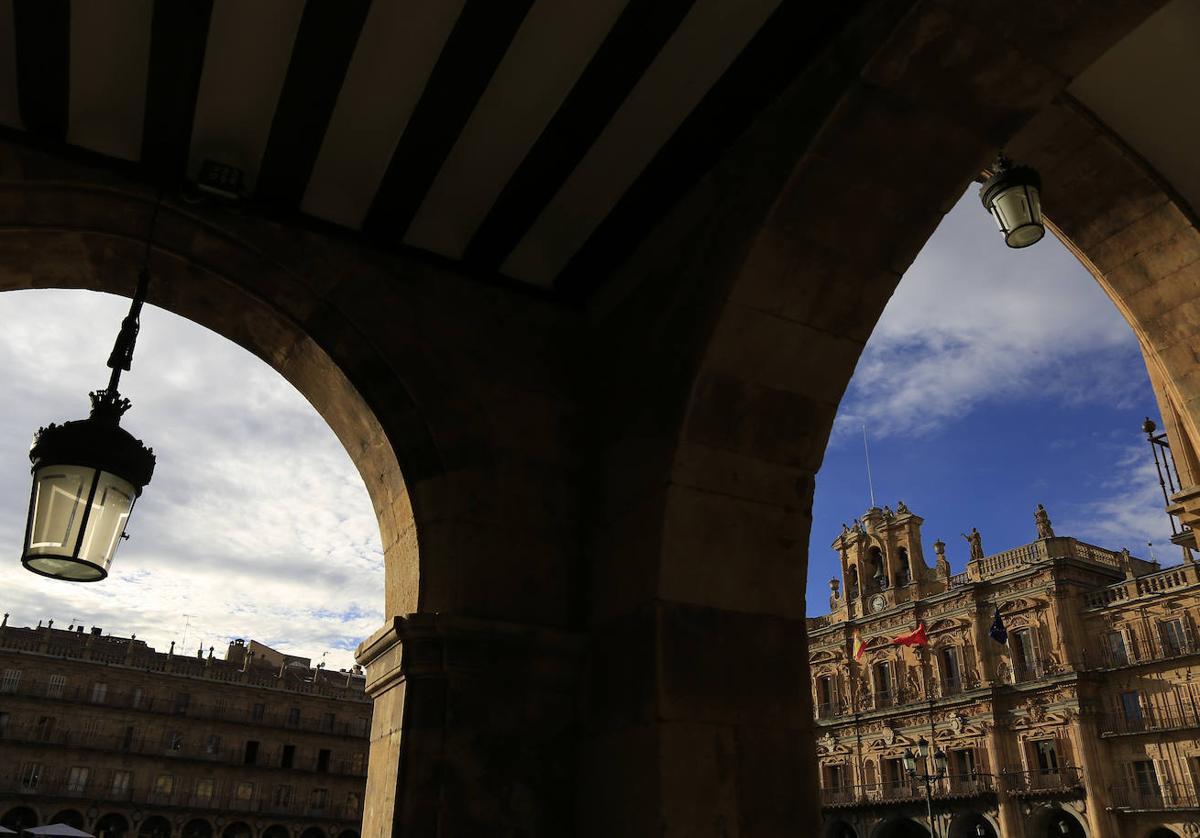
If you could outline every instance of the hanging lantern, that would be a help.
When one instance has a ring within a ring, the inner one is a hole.
[[[1041,177],[1035,170],[1026,166],[1015,166],[1001,153],[993,166],[993,173],[983,184],[980,190],[980,198],[984,207],[994,218],[1009,247],[1024,248],[1041,240],[1045,234],[1040,201]]]
[[[107,389],[90,393],[92,406],[89,418],[46,426],[35,434],[30,451],[33,480],[21,563],[32,572],[55,579],[92,583],[106,578],[136,500],[152,477],[155,463],[154,452],[118,425],[121,417],[131,404],[120,395],[117,388],[122,370],[130,370],[149,274],[143,267],[129,313],[124,320],[107,365],[112,371]]]

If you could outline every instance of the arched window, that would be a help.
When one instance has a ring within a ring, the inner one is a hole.
[[[895,702],[895,692],[890,661],[880,661],[873,665],[875,708],[882,708],[891,707]]]
[[[910,584],[914,578],[907,549],[904,546],[897,549],[898,565],[896,572],[896,582],[897,586],[902,586]]]
[[[823,675],[816,679],[817,718],[821,719],[830,718],[837,714],[837,694],[836,683],[832,675]]]

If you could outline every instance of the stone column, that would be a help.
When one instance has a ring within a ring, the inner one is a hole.
[[[1112,780],[1107,769],[1104,756],[1100,750],[1100,742],[1095,707],[1088,705],[1080,706],[1080,713],[1071,727],[1084,776],[1086,792],[1087,814],[1090,832],[1093,838],[1119,838],[1120,833],[1115,827],[1112,817],[1106,809],[1111,805],[1110,787]]]
[[[1009,766],[1009,757],[1006,746],[1008,730],[1002,721],[998,719],[987,729],[987,738],[991,768],[995,778],[998,804],[998,819],[1002,836],[1023,836],[1022,819],[1019,802],[1006,793],[1007,789],[1003,781],[1002,770]],[[997,704],[993,697],[993,708]]]
[[[368,780],[362,835],[368,837],[517,835],[542,838],[575,834],[576,826],[577,697],[581,643],[575,635],[549,629],[435,614],[415,614],[395,619],[358,647],[357,660],[367,668],[367,692],[374,699]]]

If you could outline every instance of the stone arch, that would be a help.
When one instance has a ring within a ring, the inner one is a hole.
[[[1074,812],[1055,806],[1036,806],[1027,819],[1026,834],[1034,838],[1088,838],[1089,832],[1086,826]]]
[[[73,809],[66,809],[59,811],[50,818],[48,823],[63,823],[80,830],[84,830],[85,819],[83,814],[77,810]]]
[[[301,833],[300,838],[328,838],[328,833],[323,829],[316,827],[309,827]]]
[[[413,407],[413,398],[387,370],[388,365],[348,318],[320,297],[313,269],[298,268],[265,229],[231,230],[168,196],[160,208],[150,260],[151,280],[149,302],[201,324],[242,346],[276,369],[311,402],[346,447],[367,487],[379,519],[387,569],[389,614],[417,611],[419,580],[410,498],[402,473],[405,466],[422,478],[438,471],[440,458]],[[32,181],[0,187],[0,289],[73,288],[131,295],[157,196],[143,188],[101,187],[92,183],[48,183]],[[393,387],[390,399],[375,391]]]
[[[113,812],[101,816],[92,828],[97,838],[126,838],[131,832],[129,822],[124,815]]]
[[[871,838],[929,838],[930,832],[927,827],[915,819],[904,817],[892,817],[878,823],[871,834]]]
[[[137,834],[139,838],[171,838],[173,833],[171,823],[166,817],[159,815],[154,815],[144,819],[139,826]]]
[[[860,838],[857,830],[849,823],[845,820],[839,818],[826,821],[822,831],[822,838]]]
[[[1000,831],[996,822],[985,814],[978,812],[963,812],[954,815],[950,822],[948,831],[947,838],[979,838],[979,826],[984,829],[984,838],[999,838]]]
[[[31,806],[20,805],[8,809],[0,819],[0,825],[18,832],[23,829],[39,825],[38,813]]]
[[[285,826],[277,824],[267,827],[262,833],[261,838],[291,838],[291,834]]]
[[[186,823],[183,827],[180,834],[180,838],[213,838],[214,829],[211,823],[205,819],[199,818],[194,818]]]
[[[1153,829],[1147,834],[1146,838],[1180,838],[1179,833],[1176,832],[1164,826],[1160,826]]]
[[[247,823],[243,821],[236,821],[226,826],[225,826],[221,833],[221,838],[253,838],[254,832],[253,828]]]

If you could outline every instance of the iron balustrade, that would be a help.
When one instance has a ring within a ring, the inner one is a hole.
[[[833,718],[840,715],[840,710],[837,704],[833,703],[820,703],[815,706],[815,717],[820,720]]]
[[[1137,635],[1137,644],[1130,644],[1120,650],[1114,650],[1106,646],[1101,648],[1098,667],[1089,667],[1103,669],[1120,668],[1145,664],[1150,664],[1192,655],[1200,654],[1200,642],[1193,638],[1189,638],[1165,642],[1160,632],[1152,632],[1149,640],[1143,635]]]
[[[82,704],[113,709],[128,709],[152,714],[253,725],[257,727],[282,728],[352,738],[368,738],[369,726],[365,715],[357,720],[329,722],[324,716],[304,716],[293,718],[289,708],[268,708],[264,705],[261,715],[256,715],[253,704],[248,707],[193,704],[180,705],[174,697],[160,698],[145,693],[129,692],[123,693],[107,692],[98,700],[93,700],[92,686],[69,686],[53,684],[47,681],[23,680],[14,688],[0,691],[0,695],[10,695],[42,701],[61,702],[76,705]],[[363,712],[370,714],[370,701],[363,701]]]
[[[1130,735],[1141,733],[1191,729],[1200,727],[1200,714],[1194,706],[1183,705],[1175,707],[1162,707],[1150,706],[1141,708],[1138,714],[1109,713],[1101,715],[1098,723],[1101,736]]]
[[[1061,766],[1053,769],[1009,770],[1002,773],[1002,788],[1009,794],[1015,796],[1030,796],[1064,794],[1082,792],[1083,786],[1083,775],[1080,768],[1073,766]]]
[[[101,788],[94,782],[77,789],[50,770],[42,772],[33,783],[20,774],[0,775],[0,796],[36,796],[89,802],[96,805],[108,803],[138,804],[147,806],[183,808],[221,812],[235,811],[358,822],[363,817],[362,795],[355,794],[346,802],[335,804],[326,797],[325,805],[299,801],[278,802],[256,793],[248,799],[241,798],[235,792],[200,796],[178,787],[170,791],[133,787],[117,790]]]
[[[822,805],[828,807],[840,807],[860,805],[874,805],[887,802],[907,803],[925,798],[924,782],[906,777],[902,780],[821,788]],[[953,774],[931,782],[932,796],[936,799],[973,797],[995,793],[994,776],[984,773]]]
[[[229,765],[283,769],[337,776],[366,777],[365,758],[359,763],[352,759],[331,760],[327,770],[318,772],[315,767],[307,768],[297,765],[283,766],[283,748],[271,750],[260,748],[248,763],[244,747],[209,747],[207,740],[190,739],[186,736],[175,737],[170,730],[162,736],[100,734],[66,729],[58,730],[52,725],[11,725],[0,730],[0,741],[36,746],[52,746],[82,750],[93,750],[109,753],[125,753]]]
[[[1168,781],[1161,785],[1153,784],[1145,786],[1133,785],[1122,785],[1109,788],[1113,807],[1123,809],[1167,811],[1171,810],[1200,809],[1200,799],[1195,786]]]

